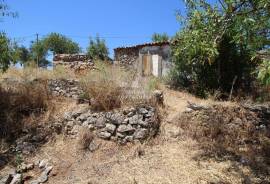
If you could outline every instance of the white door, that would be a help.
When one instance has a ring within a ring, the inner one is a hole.
[[[162,73],[162,68],[161,64],[162,66],[162,61],[160,56],[158,55],[152,55],[152,66],[153,66],[152,70],[152,74],[157,77],[161,77]]]

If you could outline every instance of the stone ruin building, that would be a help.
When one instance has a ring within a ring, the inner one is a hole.
[[[125,47],[119,47],[114,49],[114,64],[122,66],[129,69],[135,70],[142,76],[147,76],[152,75],[158,77],[166,76],[172,67],[170,42],[154,42],[152,43],[147,43],[133,46]],[[89,70],[90,69],[95,69],[93,60],[89,58],[86,54],[56,54],[53,59],[53,63],[54,67],[59,66],[63,66],[63,67],[77,71]],[[109,63],[111,63],[111,59],[108,59]]]
[[[135,69],[143,76],[153,75],[158,77],[165,76],[168,72],[172,66],[171,59],[170,61],[171,55],[170,42],[156,42],[152,43],[147,43],[133,46],[125,47],[119,47],[114,49],[115,64],[126,67],[131,69]]]
[[[77,71],[79,71],[89,69],[93,69],[94,67],[94,63],[87,55],[83,54],[56,54],[53,59],[53,66],[55,67],[59,66],[63,66],[63,67]]]

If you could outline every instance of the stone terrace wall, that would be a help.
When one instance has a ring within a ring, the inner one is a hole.
[[[50,92],[52,92],[53,95],[58,96],[70,97],[71,98],[78,99],[83,93],[83,91],[80,85],[78,80],[68,79],[52,79],[48,81],[48,85]]]
[[[87,55],[83,54],[58,54],[54,56],[53,61],[54,67],[57,66],[63,66],[65,67],[76,71],[90,69],[94,69],[94,64],[93,62]]]
[[[142,141],[156,134],[159,128],[159,124],[157,116],[157,112],[155,108],[150,106],[143,106],[134,108],[133,107],[122,110],[118,110],[107,112],[93,112],[86,108],[78,109],[72,112],[67,112],[65,113],[63,122],[61,123],[64,127],[66,134],[76,137],[82,128],[86,129],[92,132],[102,139],[116,141],[122,143],[132,142],[136,140]]]

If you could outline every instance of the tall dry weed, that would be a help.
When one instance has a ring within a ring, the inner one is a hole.
[[[87,150],[92,142],[94,138],[94,137],[93,133],[86,129],[82,129],[80,132],[78,141],[79,147],[79,149],[83,150]]]
[[[127,105],[133,105],[137,103],[144,103],[148,97],[150,100],[150,96],[149,89],[147,92],[146,82],[142,81],[144,80],[139,81],[136,73],[134,72],[128,71],[118,66],[109,65],[105,63],[96,62],[96,71],[91,71],[83,77],[82,77],[81,81],[82,87],[85,93],[83,98],[87,98],[90,100],[92,109],[98,111],[106,110],[111,110],[117,108]]]
[[[0,86],[0,123],[1,121],[0,128],[0,138],[13,139],[20,133],[24,126],[23,120],[33,115],[37,115],[42,113],[48,108],[49,104],[50,97],[48,92],[46,83],[34,82],[26,82],[24,83],[17,83],[11,86],[6,86],[4,87]],[[26,123],[31,124],[31,120]]]
[[[42,68],[28,67],[26,67],[22,69],[14,68],[12,67],[8,69],[5,73],[1,73],[0,75],[0,79],[4,80],[5,79],[10,79],[18,81],[32,81],[36,79],[48,80],[49,79],[73,79],[77,77],[73,71],[61,66],[56,66],[58,67],[55,67],[51,70],[46,69]]]
[[[204,151],[204,155],[217,158],[230,158],[238,160],[243,163],[251,166],[260,172],[270,172],[266,169],[270,166],[270,161],[269,157],[270,151],[270,144],[269,127],[264,125],[265,124],[259,115],[244,108],[235,106],[229,107],[219,105],[207,110],[197,111],[190,113],[186,113],[179,118],[179,126],[183,129],[185,133],[197,139]]]

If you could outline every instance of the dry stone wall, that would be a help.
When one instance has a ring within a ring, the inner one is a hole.
[[[136,62],[139,56],[139,49],[137,48],[131,48],[129,49],[120,49],[116,51],[115,52],[115,60],[116,64],[120,64],[118,65],[123,66],[127,67],[136,65]]]
[[[66,134],[76,137],[82,127],[95,133],[97,137],[101,138],[101,139],[117,141],[120,143],[132,142],[136,140],[142,141],[156,134],[159,126],[156,109],[150,106],[140,106],[142,107],[123,109],[125,110],[119,110],[107,112],[92,112],[86,109],[81,109],[70,113],[66,113],[64,119],[62,123],[64,125]]]
[[[89,69],[94,69],[94,64],[93,62],[87,55],[83,54],[56,54],[53,59],[54,67],[59,66],[63,66],[63,67],[77,71]]]
[[[83,92],[82,88],[81,88],[78,80],[70,79],[53,79],[48,81],[49,90],[51,91],[53,95],[58,96],[62,96],[77,99],[83,94]]]

